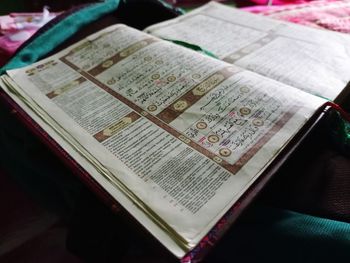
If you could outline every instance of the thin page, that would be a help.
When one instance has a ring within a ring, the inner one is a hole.
[[[31,99],[35,104],[34,108],[45,111],[76,148],[105,175],[133,202],[135,206],[143,212],[186,252],[197,244],[217,221],[237,200],[303,125],[324,102],[324,100],[241,68],[197,53],[161,40],[123,25],[116,25],[91,36],[59,54],[25,68],[7,72],[20,88],[18,92]]]
[[[292,86],[312,94],[334,100],[343,89],[350,78],[350,37],[344,34],[328,31],[324,31],[284,22],[257,15],[252,14],[212,2],[200,8],[173,20],[152,26],[145,31],[162,38],[179,40],[198,45],[210,51],[226,62],[231,63]]]
[[[53,129],[52,121],[46,116],[39,116],[37,112],[31,108],[33,105],[28,104],[30,98],[22,93],[23,97],[13,93],[20,90],[13,81],[6,76],[2,76],[0,79],[0,88],[10,96],[37,124],[69,154],[71,158],[81,165],[84,169],[97,182],[121,205],[128,208],[129,213],[140,221],[146,229],[150,232],[168,248],[173,254],[179,258],[183,257],[185,254],[184,250],[157,225],[144,213],[134,205],[132,200],[125,195],[120,189],[114,186],[111,182],[101,175],[94,165],[78,152],[76,151],[74,146],[69,143],[59,131]],[[6,85],[3,79],[7,81]]]

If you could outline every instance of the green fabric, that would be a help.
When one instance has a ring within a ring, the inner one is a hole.
[[[169,9],[173,9],[174,7],[174,6],[164,0],[157,0],[163,4],[163,6]],[[179,13],[184,14],[185,14],[186,11],[182,8],[178,7],[176,7],[176,9]],[[128,0],[124,0],[125,2]]]
[[[188,48],[203,54],[214,58],[219,59],[215,54],[197,45],[183,41],[179,40],[165,39],[163,39],[169,41],[175,44]]]
[[[256,205],[247,211],[226,235],[218,247],[210,257],[215,262],[288,262],[350,262],[350,224],[343,222],[297,213],[292,211],[269,207],[261,205]]]
[[[106,14],[111,12],[119,7],[119,0],[106,0],[106,1],[88,6],[78,12],[68,16],[55,26],[51,28],[39,36],[23,49],[18,52],[5,66],[0,69],[0,75],[4,73],[7,70],[29,65],[37,61],[51,51],[57,46],[70,37],[85,25],[94,21]]]

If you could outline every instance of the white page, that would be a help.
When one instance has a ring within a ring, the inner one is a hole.
[[[252,14],[212,2],[194,11],[174,19],[149,27],[146,31],[156,36],[168,39],[174,39],[196,44],[213,53],[223,60],[292,86],[318,96],[333,100],[343,89],[349,80],[350,72],[350,36],[330,31],[324,31],[284,22],[257,15]]]

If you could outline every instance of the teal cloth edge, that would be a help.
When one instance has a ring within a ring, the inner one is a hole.
[[[27,66],[34,63],[47,54],[54,48],[76,33],[80,28],[89,23],[96,20],[104,15],[117,9],[121,0],[106,0],[106,1],[88,6],[77,12],[72,14],[65,18],[55,26],[49,29],[34,40],[23,49],[18,52],[7,64],[0,69],[0,75],[5,73],[6,70]]]
[[[178,7],[174,7],[173,5],[169,3],[164,1],[165,0],[159,0],[160,4],[161,2],[163,6],[169,9],[174,9],[181,14],[182,14],[182,15],[186,13],[186,11],[182,8]],[[126,1],[128,0],[123,0]]]
[[[174,39],[162,38],[162,39],[184,47],[198,52],[216,59],[220,59],[212,52],[210,52],[210,51],[203,48],[202,47],[192,43],[187,42],[180,40]]]
[[[272,263],[277,262],[291,263],[302,262],[314,263],[333,262],[350,262],[350,224],[346,222],[315,216],[281,208],[273,207],[268,204],[254,204],[242,215],[240,219],[230,230],[225,236],[221,246],[218,246],[212,258],[217,262],[221,262],[226,263],[231,262],[231,256],[228,260],[228,250],[232,254],[237,262],[257,262],[261,263],[266,262]]]
[[[333,233],[337,239],[345,241],[350,246],[350,224],[346,222],[325,218],[284,209],[281,209],[263,205],[264,206],[257,206],[247,212],[247,221],[255,221],[257,220],[264,225],[264,231],[271,232],[272,229],[279,231],[283,230],[284,234],[292,236],[306,235],[307,233],[306,229],[309,229],[312,234],[323,238],[327,237],[332,238]]]

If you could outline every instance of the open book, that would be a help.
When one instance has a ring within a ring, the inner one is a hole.
[[[27,67],[8,71],[1,79],[1,88],[114,198],[170,251],[180,259],[197,245],[258,178],[327,100],[340,100],[348,90],[345,85],[350,77],[350,38],[344,35],[297,26],[242,12],[215,3],[211,3],[191,13],[146,29],[150,34],[119,24],[107,28],[48,58]],[[176,40],[198,45],[214,53],[221,61],[175,44],[160,38]]]

